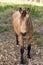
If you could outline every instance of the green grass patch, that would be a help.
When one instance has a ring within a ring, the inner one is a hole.
[[[6,11],[5,10],[10,8],[16,10],[18,10],[20,6],[21,7],[26,8],[30,8],[31,13],[32,17],[33,15],[38,16],[38,15],[41,9],[42,11],[43,9],[43,7],[35,6],[26,4],[22,5],[16,4],[8,4],[2,3],[4,4],[0,4],[0,12]]]
[[[1,3],[0,6],[0,23],[10,23],[11,21],[11,17],[14,11],[18,10],[20,6],[21,7],[22,7],[26,9],[26,8],[30,8],[30,14],[32,18],[33,23],[38,24],[39,24],[43,25],[43,7],[39,6],[41,7],[37,6],[35,6],[26,4],[22,5],[17,4],[13,4]],[[34,20],[37,18],[37,21]]]
[[[37,42],[36,44],[39,46],[43,46],[43,43],[42,43],[38,41]]]
[[[7,26],[6,27],[2,26],[0,26],[0,32],[7,31],[11,30],[11,28]]]
[[[32,18],[32,20],[34,23],[35,24],[39,25],[43,25],[43,16],[35,18]]]
[[[40,38],[41,36],[38,32],[34,32],[34,38]]]
[[[34,23],[39,25],[43,25],[43,21],[34,21]]]
[[[16,4],[18,5],[13,4],[9,4],[3,3],[5,4],[0,4],[0,22],[7,22],[5,21],[9,22],[9,18],[11,22],[11,16],[14,11],[19,9],[19,7],[22,7],[26,9],[26,8],[30,8],[30,14],[33,19],[33,20],[37,18],[39,22],[40,21],[41,22],[39,18],[41,18],[42,16],[42,21],[43,23],[43,19],[42,15],[43,17],[43,7],[36,6],[30,5],[24,4],[26,5],[20,5]],[[36,22],[37,22],[37,21],[36,20]]]

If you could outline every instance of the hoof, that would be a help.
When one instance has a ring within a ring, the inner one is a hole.
[[[31,56],[29,55],[28,54],[27,58],[31,59]]]
[[[19,47],[19,45],[15,45],[18,47]]]
[[[21,45],[17,44],[15,45],[18,47]]]
[[[19,63],[22,65],[26,64],[25,63],[24,61]]]

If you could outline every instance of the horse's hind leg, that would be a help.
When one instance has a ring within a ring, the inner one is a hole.
[[[16,33],[16,45],[18,46],[19,45],[18,36]]]

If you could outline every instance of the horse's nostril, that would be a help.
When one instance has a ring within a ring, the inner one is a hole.
[[[24,36],[26,35],[26,32],[24,33],[21,32],[21,35]]]

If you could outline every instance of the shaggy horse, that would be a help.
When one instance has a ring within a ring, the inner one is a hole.
[[[24,50],[24,39],[28,40],[27,41],[28,46],[27,49],[28,50],[27,54],[28,58],[32,58],[30,56],[31,45],[33,33],[33,27],[32,22],[30,16],[30,9],[29,8],[25,9],[19,8],[19,10],[13,13],[12,17],[12,21],[15,33],[16,37],[17,45],[20,44],[20,48],[21,56],[21,64],[24,64],[24,60],[23,56]]]

